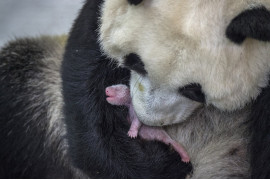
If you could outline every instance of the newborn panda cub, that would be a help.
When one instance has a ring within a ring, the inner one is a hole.
[[[177,142],[172,139],[162,128],[158,127],[153,127],[145,125],[142,124],[138,119],[135,112],[133,107],[129,88],[125,85],[120,84],[116,85],[110,86],[106,88],[107,102],[108,102],[113,105],[125,105],[129,110],[129,115],[127,119],[128,119],[129,123],[131,123],[131,126],[128,132],[128,136],[132,138],[136,138],[138,134],[142,138],[146,140],[157,140],[163,142],[168,145],[171,145],[180,155],[183,162],[189,162],[190,160],[188,154],[183,146]]]

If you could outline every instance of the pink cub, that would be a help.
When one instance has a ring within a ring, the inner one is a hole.
[[[133,107],[129,89],[126,85],[118,84],[119,85],[110,86],[106,88],[107,102],[108,102],[113,105],[125,105],[129,110],[129,115],[127,119],[131,124],[131,126],[128,132],[128,136],[132,138],[136,138],[138,135],[142,138],[146,140],[155,140],[163,142],[168,145],[171,145],[179,154],[180,155],[183,162],[189,162],[190,160],[188,154],[183,146],[177,142],[172,139],[162,128],[158,127],[153,127],[142,124],[138,119],[135,112]]]

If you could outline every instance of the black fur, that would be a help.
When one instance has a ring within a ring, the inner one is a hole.
[[[255,101],[252,107],[251,119],[252,125],[250,129],[252,133],[252,136],[250,144],[251,164],[251,178],[270,178],[270,163],[269,165],[270,157],[270,98],[270,84],[268,87],[263,89],[263,90],[259,97]],[[235,18],[231,22],[227,29],[226,34],[229,39],[238,44],[241,44],[248,37],[263,41],[270,41],[270,12],[264,7],[258,7],[253,9],[247,10],[243,12]]]
[[[270,177],[270,121],[270,86],[266,87],[268,88],[263,89],[262,93],[260,95],[256,100],[253,106],[252,111],[251,117],[252,123],[251,130],[252,134],[251,145],[251,177],[256,179],[260,178],[264,178],[269,179]]]
[[[140,4],[143,0],[128,0],[128,2],[132,5],[136,5]]]
[[[184,96],[190,99],[198,102],[205,103],[205,95],[202,91],[202,88],[200,84],[190,84],[186,86],[179,89],[179,93]]]
[[[226,36],[232,41],[238,44],[241,44],[247,37],[252,38],[263,41],[270,41],[270,12],[264,7],[257,7],[257,8],[246,10],[233,19],[227,28],[226,32]]]
[[[144,67],[144,64],[141,59],[137,54],[132,53],[128,55],[125,58],[124,66],[130,69],[135,71],[140,74],[145,75],[147,74],[147,72]]]
[[[94,178],[183,178],[191,169],[190,165],[183,164],[178,154],[169,150],[169,147],[158,142],[148,142],[137,139],[132,139],[127,136],[128,129],[127,116],[127,109],[123,107],[116,107],[111,105],[106,102],[105,89],[108,86],[121,83],[128,84],[130,73],[127,69],[119,69],[116,65],[111,63],[106,57],[102,56],[97,38],[97,30],[98,26],[97,21],[99,15],[98,8],[103,1],[101,0],[88,0],[76,22],[71,32],[67,46],[62,69],[63,85],[63,90],[65,105],[65,118],[67,126],[70,152],[74,161],[75,165]]]
[[[59,68],[51,69],[47,66],[50,62],[43,59],[50,56],[55,49],[59,48],[59,44],[53,39],[48,38],[32,39],[20,39],[5,46],[0,52],[0,150],[0,178],[73,178],[88,177],[74,167],[70,161],[70,156],[78,167],[92,177],[101,178],[182,178],[191,171],[191,167],[182,163],[178,153],[169,151],[167,146],[158,142],[146,142],[140,139],[132,140],[126,134],[129,126],[126,119],[127,111],[124,107],[115,107],[108,104],[105,100],[105,87],[113,84],[128,83],[130,74],[128,70],[119,68],[101,55],[96,32],[97,27],[98,7],[104,1],[100,0],[88,0],[74,26],[68,43],[63,66],[63,87],[65,102],[65,119],[68,130],[68,137],[70,145],[70,155],[66,154],[67,148],[65,134],[59,133],[64,131],[65,125],[60,116],[57,125],[48,132],[49,123],[47,118],[48,108],[53,102],[47,101],[45,93],[47,87],[39,84],[44,81],[45,70],[50,70],[45,73],[59,73]],[[270,86],[264,89],[253,105],[251,118],[252,124],[251,128],[252,136],[250,146],[252,178],[270,178],[270,167],[269,163],[270,157]],[[246,35],[241,33],[241,28],[231,28],[232,32],[229,36],[231,40],[241,43]],[[267,40],[268,35],[264,34],[260,26],[260,35],[253,36],[261,40]],[[53,79],[47,84],[54,84]],[[264,15],[268,13],[261,8]],[[262,22],[266,21],[264,16]]]
[[[71,178],[78,177],[69,162],[69,157],[63,153],[66,149],[64,134],[57,132],[65,130],[60,117],[59,122],[57,127],[52,127],[50,132],[48,132],[49,123],[47,118],[48,108],[52,102],[47,101],[44,94],[46,87],[40,85],[44,80],[45,71],[49,69],[47,65],[50,61],[41,60],[50,52],[52,52],[60,46],[51,38],[42,38],[38,39],[20,39],[10,43],[1,50],[0,55],[0,137],[0,178]],[[60,66],[49,70],[59,74]]]

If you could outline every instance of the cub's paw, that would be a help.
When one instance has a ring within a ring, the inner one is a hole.
[[[138,132],[138,131],[133,130],[129,130],[128,132],[128,136],[132,138],[137,138]]]

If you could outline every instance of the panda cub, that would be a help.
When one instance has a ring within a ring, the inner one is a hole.
[[[131,100],[130,92],[129,88],[126,85],[120,84],[112,86],[106,88],[106,94],[108,97],[106,98],[109,103],[113,105],[124,105],[128,107],[129,111],[129,115],[127,118],[131,124],[131,126],[128,132],[129,137],[134,138],[136,138],[139,132],[140,137],[146,140],[157,140],[163,142],[168,145],[171,145],[179,154],[180,155],[183,162],[189,162],[189,158],[188,154],[183,146],[179,143],[173,140],[162,128],[158,127],[152,127],[144,125],[139,121],[134,110]]]

